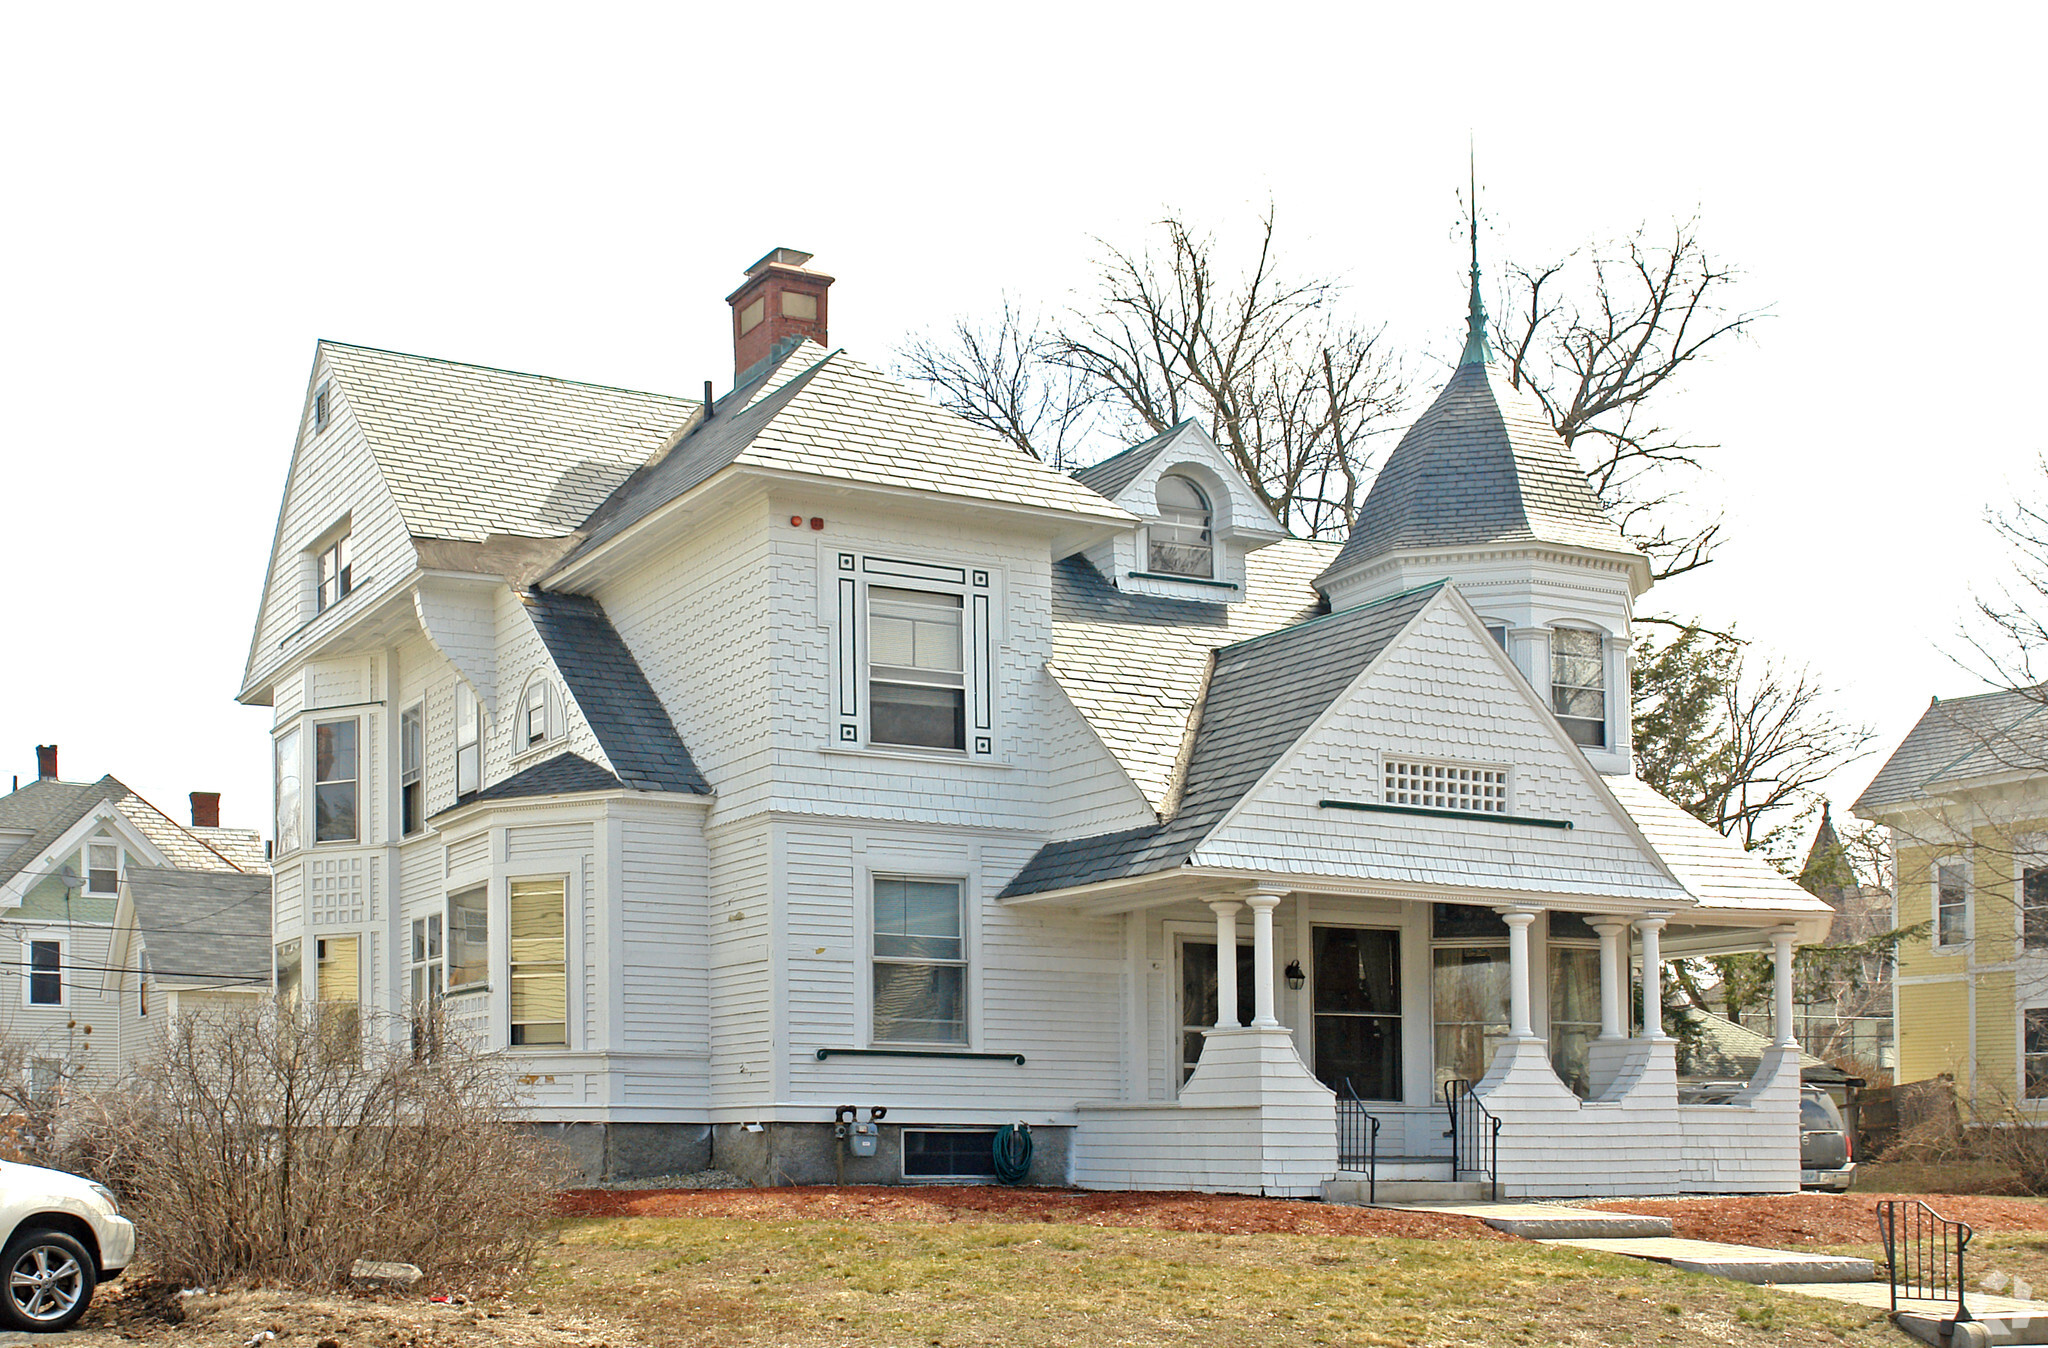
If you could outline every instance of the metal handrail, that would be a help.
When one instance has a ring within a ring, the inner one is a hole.
[[[1472,1091],[1470,1079],[1455,1078],[1444,1082],[1444,1101],[1451,1126],[1445,1133],[1453,1142],[1453,1173],[1479,1173],[1489,1181],[1491,1200],[1498,1201],[1499,1191],[1497,1168],[1498,1140],[1503,1124]]]
[[[1902,1284],[1909,1300],[1945,1301],[1952,1292],[1955,1300],[1955,1315],[1946,1323],[1950,1326],[1973,1319],[1965,1304],[1965,1252],[1975,1232],[1968,1223],[1943,1217],[1920,1199],[1893,1199],[1876,1203],[1877,1224],[1885,1248],[1892,1316],[1897,1317]],[[1916,1295],[1924,1288],[1926,1296]]]
[[[1377,1141],[1381,1126],[1381,1120],[1367,1112],[1350,1079],[1346,1077],[1344,1081],[1344,1096],[1337,1100],[1338,1142],[1338,1164],[1340,1169],[1357,1169],[1355,1165],[1345,1164],[1363,1159],[1368,1180],[1368,1204],[1376,1203],[1376,1175]]]

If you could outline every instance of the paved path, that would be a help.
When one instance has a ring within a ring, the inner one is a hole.
[[[1666,1263],[1678,1268],[1760,1285],[1807,1284],[1869,1284],[1874,1274],[1872,1261],[1868,1259],[1667,1237],[1550,1239],[1543,1243],[1569,1246]]]

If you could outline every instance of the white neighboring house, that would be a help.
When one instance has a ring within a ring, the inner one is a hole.
[[[1631,1016],[1627,972],[1679,954],[1774,949],[1788,1000],[1792,948],[1825,933],[1831,910],[1631,778],[1627,649],[1648,566],[1601,513],[1564,445],[1488,363],[1478,305],[1465,360],[1389,461],[1345,546],[1291,539],[1201,428],[1185,424],[1070,477],[1048,469],[824,342],[828,278],[778,248],[732,294],[736,384],[708,404],[325,342],[317,347],[240,700],[275,708],[279,979],[394,1012],[439,997],[453,1021],[516,1057],[533,1118],[558,1128],[596,1175],[724,1167],[762,1183],[986,1176],[994,1128],[1030,1123],[1038,1182],[1308,1195],[1363,1165],[1366,1114],[1406,1177],[1492,1174],[1504,1194],[1791,1190],[1798,1185],[1797,1045],[1777,1042],[1736,1104],[1682,1107],[1655,1000]],[[834,1140],[836,1114],[886,1110],[873,1157]]]
[[[68,1074],[104,1084],[130,1069],[175,1005],[172,986],[193,994],[233,989],[236,996],[263,995],[268,989],[267,960],[228,962],[207,951],[204,958],[170,960],[135,937],[129,890],[138,876],[165,876],[185,897],[177,912],[156,906],[165,931],[190,929],[195,936],[220,931],[218,913],[227,896],[261,895],[253,911],[262,922],[261,945],[268,947],[268,877],[261,839],[254,831],[219,827],[217,794],[193,793],[193,824],[180,825],[110,775],[86,784],[58,778],[56,745],[38,746],[38,777],[0,797],[0,936],[11,952],[0,963],[0,1032],[27,1046],[32,1090],[40,1076],[52,1086]]]

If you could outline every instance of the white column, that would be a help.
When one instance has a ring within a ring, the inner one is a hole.
[[[1260,1027],[1277,1027],[1274,969],[1275,950],[1274,943],[1273,911],[1285,895],[1284,891],[1259,890],[1249,895],[1246,901],[1253,913],[1254,927],[1254,979],[1255,1003],[1253,1025]]]
[[[1236,899],[1210,901],[1209,905],[1216,916],[1218,1029],[1240,1029],[1237,1000],[1236,963],[1236,934],[1235,915],[1241,905]]]
[[[1532,1023],[1531,968],[1529,930],[1536,916],[1533,911],[1518,910],[1501,913],[1509,933],[1510,1025],[1509,1034],[1512,1039],[1535,1039]]]
[[[1797,1040],[1793,1030],[1794,1006],[1794,944],[1796,933],[1792,928],[1781,928],[1773,932],[1776,1006],[1776,1025],[1775,1046],[1797,1048]]]
[[[1626,969],[1622,945],[1629,927],[1625,919],[1611,918],[1594,918],[1589,924],[1600,937],[1601,991],[1601,1040],[1626,1039],[1625,1006]]]
[[[1640,936],[1642,948],[1642,983],[1641,1004],[1643,1027],[1642,1037],[1649,1039],[1663,1039],[1661,999],[1661,970],[1660,933],[1666,923],[1666,917],[1654,916],[1638,919],[1634,925]]]

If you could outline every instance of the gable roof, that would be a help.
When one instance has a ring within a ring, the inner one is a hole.
[[[1602,510],[1577,462],[1534,399],[1512,388],[1496,366],[1475,362],[1460,365],[1437,398],[1410,428],[1375,479],[1347,543],[1326,575],[1395,551],[1526,541],[1633,555],[1638,553]]]
[[[267,985],[271,976],[271,881],[270,876],[129,866],[123,878],[152,976],[163,983],[251,983]]]
[[[701,405],[678,396],[621,389],[322,340],[319,351],[375,456],[386,483],[412,536],[480,542],[492,534],[542,538],[568,536],[645,460],[675,436]]]
[[[1162,805],[1178,761],[1187,717],[1202,693],[1211,650],[1305,621],[1324,607],[1311,582],[1335,554],[1335,544],[1290,538],[1247,555],[1245,597],[1236,604],[1196,602],[1120,591],[1078,554],[1052,567],[1053,673],[1063,691],[1155,809]]]
[[[1670,873],[1705,911],[1801,912],[1832,915],[1833,908],[1775,869],[1757,853],[1745,851],[1740,844],[1702,822],[1645,783],[1631,776],[1612,775],[1601,778]]]
[[[1868,815],[1877,810],[1927,797],[1926,786],[1940,780],[2048,768],[2048,718],[2041,715],[2048,698],[2048,686],[2025,689],[2003,689],[1962,698],[1934,699],[1853,805],[1855,813]]]
[[[707,794],[711,791],[639,665],[597,601],[585,596],[530,592],[521,596],[534,625],[620,781],[635,788]]]
[[[1195,422],[1190,418],[1185,419],[1157,435],[1086,467],[1075,470],[1071,475],[1079,482],[1107,499],[1113,499],[1138,477],[1183,430]]]
[[[1006,897],[1090,884],[1170,868],[1184,863],[1211,830],[1445,586],[1442,581],[1362,606],[1317,618],[1218,650],[1197,715],[1177,811],[1161,824],[1095,837],[1053,842],[1042,847],[1002,893]]]
[[[0,855],[0,883],[12,879],[54,845],[103,802],[112,802],[127,821],[174,865],[189,870],[224,872],[240,869],[227,855],[176,823],[110,774],[88,784],[41,778],[0,797],[0,829],[31,832],[28,839]]]
[[[746,466],[992,502],[1004,502],[1129,524],[1133,518],[1085,487],[847,355],[805,341],[753,383],[726,396],[662,458],[634,473],[588,520],[584,542],[561,563],[568,566],[727,467]]]

